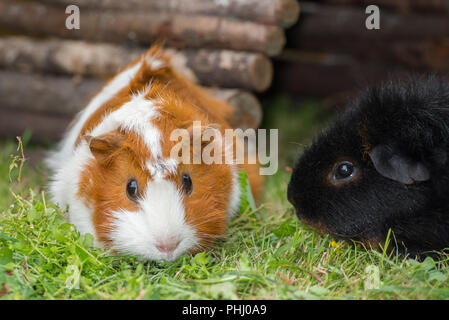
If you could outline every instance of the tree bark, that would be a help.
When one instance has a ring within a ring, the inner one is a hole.
[[[33,40],[23,37],[13,37],[9,38],[0,38],[0,67],[30,72],[43,72],[61,74],[71,74],[98,77],[109,77],[113,75],[130,62],[143,54],[145,50],[141,48],[128,48],[106,43],[98,43],[94,44],[82,41],[58,40]],[[170,56],[173,67],[191,81],[208,86],[216,86],[230,88],[241,88],[250,90],[263,91],[270,86],[272,78],[272,62],[264,54],[241,52],[228,50],[192,49],[179,50],[165,49],[166,53]]]
[[[173,13],[220,16],[225,17],[231,17],[244,20],[267,24],[275,24],[284,27],[288,27],[296,23],[299,17],[300,7],[297,0],[248,0],[244,1],[238,0],[221,1],[203,0],[167,0],[130,0],[126,1],[118,0],[43,0],[46,4],[66,6],[73,4],[86,8],[103,9],[129,10],[158,11]]]
[[[62,8],[56,8],[35,3],[27,2],[14,3],[10,0],[3,0],[0,4],[0,28],[3,28],[38,36],[55,36],[68,39],[82,39],[94,41],[117,42],[128,42],[147,45],[157,40],[162,40],[168,45],[180,48],[190,47],[199,48],[205,47],[262,52],[272,56],[280,53],[285,43],[285,36],[283,31],[280,27],[240,21],[228,18],[199,15],[187,15],[164,13],[121,12],[106,10],[97,11],[93,10],[83,11],[80,15],[80,29],[66,29],[65,23],[68,16]]]

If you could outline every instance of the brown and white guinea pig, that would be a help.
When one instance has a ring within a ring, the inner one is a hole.
[[[390,228],[392,248],[398,248],[400,252],[422,257],[434,250],[441,250],[449,247],[449,84],[435,76],[425,77],[411,77],[406,81],[389,81],[380,86],[366,90],[348,108],[344,113],[307,148],[295,165],[288,188],[288,198],[295,208],[299,219],[317,229],[339,239],[351,239],[373,245],[384,243]]]
[[[237,175],[242,168],[248,172],[252,189],[256,197],[259,192],[261,182],[257,165],[213,164],[186,164],[170,156],[170,151],[178,141],[171,141],[170,136],[174,129],[185,129],[191,133],[194,121],[201,121],[201,128],[213,127],[221,132],[230,127],[229,122],[232,112],[231,106],[208,97],[201,88],[183,78],[170,67],[169,59],[159,47],[152,47],[146,54],[132,63],[108,82],[77,117],[56,152],[50,156],[47,162],[53,171],[50,184],[50,192],[54,201],[64,208],[68,205],[68,219],[82,234],[87,233],[94,235],[96,245],[111,248],[115,252],[134,255],[150,260],[172,260],[185,253],[195,253],[211,247],[217,239],[225,234],[228,218],[239,209],[240,193]]]

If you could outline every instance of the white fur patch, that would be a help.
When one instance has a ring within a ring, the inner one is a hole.
[[[52,197],[52,201],[59,204],[62,209],[69,205],[68,219],[70,223],[75,225],[81,234],[90,233],[96,238],[96,234],[92,219],[93,210],[86,205],[77,195],[81,174],[89,160],[94,159],[86,142],[87,141],[82,141],[78,147],[73,153],[71,159],[65,162],[63,167],[56,169],[54,173],[49,187],[50,193]],[[95,245],[101,247],[101,244],[95,239]]]
[[[161,50],[160,52],[159,50],[157,53],[153,55],[147,54],[145,57],[145,59],[146,65],[150,67],[152,69],[150,70],[156,71],[163,68],[167,67],[167,65],[164,61],[160,59],[160,57],[162,54]]]
[[[150,67],[154,70],[160,69],[161,68],[165,66],[164,62],[160,60],[155,59],[155,60],[152,61]]]
[[[172,182],[165,180],[148,181],[148,183],[143,197],[139,202],[140,210],[133,212],[123,210],[110,213],[115,217],[110,233],[110,237],[113,243],[113,247],[121,252],[129,254],[136,255],[153,260],[173,260],[185,253],[197,245],[199,241],[193,228],[186,223],[185,218],[185,211],[183,206],[182,197],[180,193]],[[172,254],[159,251],[156,247],[158,241],[174,237],[179,240],[179,244]]]
[[[141,94],[134,95],[130,101],[124,104],[118,109],[109,114],[92,130],[91,135],[96,136],[118,129],[119,127],[126,131],[132,131],[142,138],[147,147],[148,147],[154,158],[159,158],[162,156],[161,145],[161,135],[159,130],[150,122],[160,116],[157,106],[152,101],[145,98],[145,93],[139,93]]]
[[[156,179],[162,179],[169,175],[175,174],[177,170],[178,165],[177,161],[171,158],[168,158],[164,159],[158,159],[155,161],[147,161],[146,165],[151,175]]]
[[[117,75],[105,86],[102,89],[89,103],[80,113],[75,124],[68,132],[60,144],[57,152],[53,152],[46,161],[50,168],[56,169],[64,165],[72,156],[75,143],[85,122],[92,116],[92,114],[106,102],[112,98],[121,90],[127,86],[137,73],[142,64],[141,60],[133,66],[123,71]]]

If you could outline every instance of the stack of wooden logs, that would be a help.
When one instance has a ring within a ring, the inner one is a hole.
[[[270,87],[273,75],[272,57],[280,54],[285,44],[284,29],[296,23],[299,15],[299,5],[297,0],[65,0],[1,0],[0,5],[0,137],[20,135],[27,128],[33,130],[33,141],[57,140],[75,115],[101,87],[105,80],[141,54],[154,42],[162,40],[174,66],[179,72],[193,81],[205,87],[212,96],[227,101],[237,109],[233,125],[244,128],[259,126],[262,115],[261,107],[254,93],[262,92]],[[66,29],[66,7],[73,4],[80,8],[80,29]]]
[[[274,83],[273,90],[280,89],[302,96],[334,97],[333,102],[343,102],[341,98],[347,99],[352,95],[353,90],[382,81],[391,76],[400,77],[409,73],[436,73],[449,75],[449,1],[445,0],[324,0],[317,2],[301,1],[301,20],[287,31],[287,44],[282,54],[276,58]],[[369,30],[364,26],[368,15],[365,11],[368,5],[376,4],[380,10],[380,29]]]

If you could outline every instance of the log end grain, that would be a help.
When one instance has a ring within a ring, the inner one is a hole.
[[[234,110],[233,117],[230,124],[235,128],[240,128],[244,130],[250,128],[257,129],[261,123],[263,114],[261,105],[257,98],[252,93],[242,90],[234,89],[205,88],[206,92],[212,97],[218,100],[226,102],[232,106]]]
[[[248,71],[248,75],[250,79],[250,82],[255,90],[259,92],[264,91],[270,87],[272,81],[273,75],[273,66],[271,60],[265,56],[260,54],[261,55],[254,55],[251,60],[250,66]]]
[[[300,5],[298,1],[296,0],[281,0],[278,5],[276,9],[276,14],[279,18],[278,17],[279,22],[282,27],[287,28],[293,25],[298,21],[300,13]]]
[[[286,37],[283,29],[279,27],[274,27],[269,29],[268,33],[265,40],[265,51],[268,56],[275,56],[279,54],[280,54],[286,43]]]
[[[256,129],[260,126],[262,119],[263,114],[262,109],[260,103],[254,95],[248,92],[241,91],[237,94],[236,94],[229,99],[229,103],[235,108],[234,119],[233,125],[244,130],[250,128]]]

